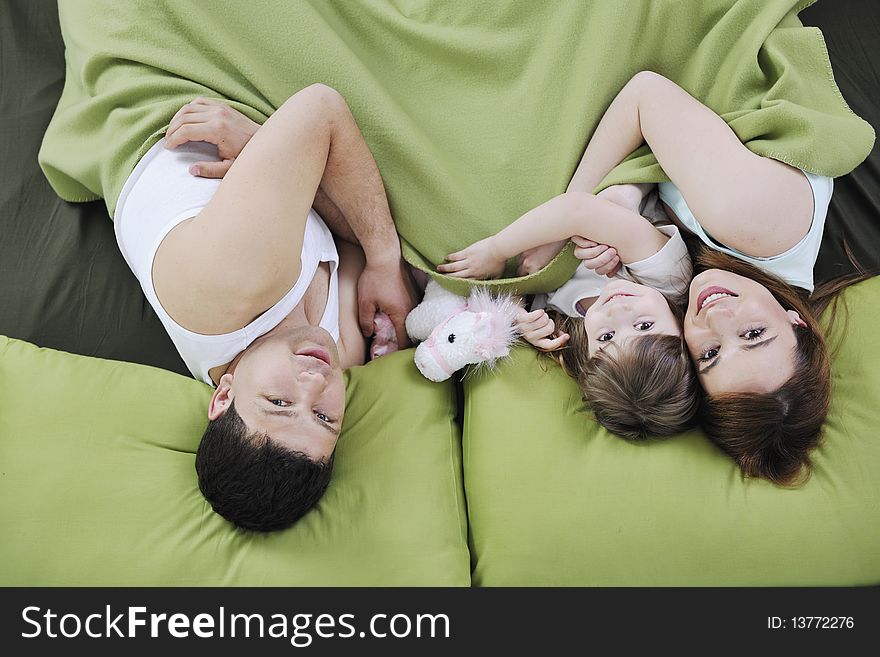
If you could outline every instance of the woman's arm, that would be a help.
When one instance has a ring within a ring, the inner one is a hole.
[[[570,192],[558,196],[535,208],[495,235],[475,243],[463,250],[447,256],[447,263],[437,266],[438,271],[457,277],[468,278],[487,278],[499,276],[503,271],[506,260],[536,246],[570,238],[575,235],[615,247],[623,263],[635,262],[646,258],[660,250],[668,239],[642,216],[615,203],[584,192]]]
[[[673,82],[655,73],[644,71],[635,75],[615,97],[593,133],[569,187],[591,191],[629,154],[644,143],[648,144],[665,172],[680,191],[705,230],[725,245],[752,256],[764,257],[779,254],[795,245],[809,230],[812,219],[812,194],[805,176],[793,166],[750,152],[723,119]]]

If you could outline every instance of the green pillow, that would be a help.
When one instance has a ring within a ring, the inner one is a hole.
[[[475,585],[718,586],[856,585],[880,583],[880,364],[876,326],[880,323],[880,277],[847,290],[850,317],[843,345],[833,361],[833,402],[822,445],[814,452],[815,471],[810,481],[800,489],[782,489],[762,480],[744,480],[735,464],[698,431],[637,445],[606,432],[584,408],[576,385],[556,364],[538,361],[536,352],[522,347],[494,374],[465,378],[464,463]]]
[[[0,524],[0,585],[249,585],[357,586],[412,585],[467,586],[471,580],[461,473],[460,433],[455,420],[454,387],[424,380],[412,363],[412,351],[397,353],[347,373],[348,404],[332,482],[320,504],[289,530],[268,535],[242,533],[213,512],[198,490],[193,456],[205,424],[210,388],[194,380],[154,368],[62,353],[0,336]]]

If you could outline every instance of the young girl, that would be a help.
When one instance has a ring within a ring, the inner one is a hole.
[[[507,259],[535,248],[579,235],[615,248],[614,254],[625,264],[612,280],[582,266],[558,291],[536,297],[532,312],[520,315],[519,328],[525,340],[547,352],[568,345],[560,360],[566,372],[576,379],[599,422],[614,433],[633,439],[676,433],[688,426],[698,408],[695,376],[682,335],[682,304],[691,276],[691,259],[676,225],[654,225],[639,212],[662,218],[663,212],[651,212],[643,197],[648,188],[630,185],[613,187],[598,195],[572,189],[525,214],[502,231],[449,256],[437,270],[455,277],[484,278],[501,275]],[[588,266],[600,267],[594,259]],[[564,332],[552,338],[558,328]]]

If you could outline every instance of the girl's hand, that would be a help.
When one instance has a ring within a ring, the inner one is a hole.
[[[217,145],[221,162],[198,162],[190,167],[190,174],[208,178],[222,178],[248,142],[259,129],[259,125],[225,103],[217,100],[199,97],[181,108],[173,117],[165,134],[165,147],[171,149],[191,141],[204,141]]]
[[[621,269],[621,262],[616,250],[608,245],[600,244],[579,236],[575,236],[571,238],[575,245],[574,255],[583,261],[582,265],[586,268],[594,270],[598,275],[613,276]]]
[[[458,252],[447,255],[445,259],[448,263],[437,265],[437,271],[455,277],[476,279],[497,278],[504,272],[506,258],[497,252],[493,238],[489,237],[479,241]]]
[[[516,328],[525,340],[537,348],[544,351],[553,351],[562,347],[568,342],[570,336],[566,332],[555,336],[556,326],[544,309],[537,310],[530,312],[521,309],[516,318]]]

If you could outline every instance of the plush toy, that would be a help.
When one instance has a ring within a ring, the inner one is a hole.
[[[374,315],[374,332],[370,348],[370,360],[375,359],[398,350],[398,343],[395,328],[391,319],[386,313],[379,311]]]
[[[509,355],[510,347],[519,338],[514,324],[520,305],[510,294],[494,295],[483,288],[475,286],[467,298],[446,290],[432,279],[427,285],[423,301],[410,312],[406,320],[407,333],[414,342],[419,342],[414,358],[419,371],[428,379],[437,382],[448,379],[453,373],[469,363],[492,367],[497,360]]]

